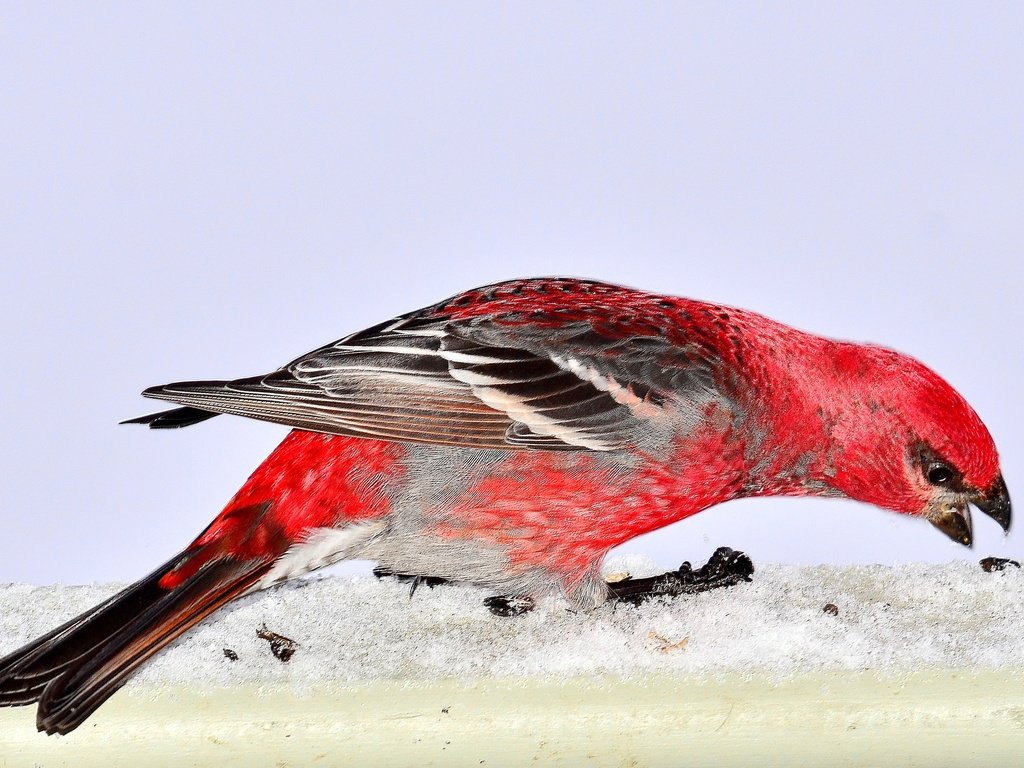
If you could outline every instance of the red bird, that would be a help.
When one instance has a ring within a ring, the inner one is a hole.
[[[1009,529],[1011,506],[992,437],[975,412],[951,386],[920,362],[886,348],[822,339],[748,311],[584,280],[547,278],[509,281],[469,291],[313,350],[272,374],[235,380],[176,383],[147,389],[144,395],[186,406],[134,420],[155,428],[182,427],[225,412],[295,427],[195,541],[153,573],[87,612],[0,661],[0,706],[39,702],[37,726],[51,734],[76,728],[146,660],[188,629],[233,599],[346,558],[375,559],[386,573],[477,583],[507,598],[526,599],[557,589],[580,608],[594,608],[610,597],[631,599],[735,582],[751,570],[745,556],[723,549],[703,573],[685,568],[658,578],[607,586],[598,573],[601,560],[616,545],[732,498],[768,495],[817,495],[853,498],[927,520],[958,542],[971,544],[970,503]],[[496,601],[494,611],[512,610],[509,602]]]

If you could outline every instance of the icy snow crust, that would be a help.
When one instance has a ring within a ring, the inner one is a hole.
[[[420,587],[411,600],[409,583],[363,577],[329,577],[286,585],[243,599],[208,620],[147,664],[128,686],[181,685],[211,688],[241,685],[292,685],[299,691],[323,684],[357,684],[375,681],[433,681],[444,679],[605,676],[643,677],[655,674],[705,678],[744,672],[778,679],[801,673],[865,670],[891,675],[926,669],[1024,669],[1024,569],[987,573],[977,565],[962,562],[942,565],[832,567],[760,566],[749,584],[642,606],[608,605],[593,613],[572,612],[565,602],[551,598],[523,617],[502,618],[491,615],[481,601],[490,593],[468,586]],[[46,587],[0,585],[0,656],[116,592],[116,586]],[[299,643],[287,664],[274,657],[268,642],[255,635],[262,625]],[[611,559],[604,570],[642,576],[655,572],[649,561],[635,557]],[[829,602],[838,608],[837,616],[822,610]],[[232,649],[239,659],[227,659],[223,649]]]

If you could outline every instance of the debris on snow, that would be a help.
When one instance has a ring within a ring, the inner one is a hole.
[[[269,642],[272,654],[278,659],[283,662],[288,662],[294,654],[298,644],[293,640],[283,636],[275,632],[270,631],[264,623],[256,633],[257,637]]]
[[[690,638],[686,635],[679,641],[673,642],[657,633],[651,630],[648,634],[648,639],[657,641],[658,645],[658,650],[663,653],[668,653],[675,650],[685,650]]]

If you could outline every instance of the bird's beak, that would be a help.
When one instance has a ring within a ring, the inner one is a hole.
[[[966,501],[943,499],[929,507],[925,514],[926,518],[937,528],[954,541],[970,548],[973,540],[972,533],[972,522]]]
[[[1011,502],[1006,484],[1001,474],[989,490],[970,500],[982,512],[997,522],[1002,528],[1004,533],[1008,533],[1011,525]]]

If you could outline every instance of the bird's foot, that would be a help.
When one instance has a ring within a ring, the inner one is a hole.
[[[379,579],[391,577],[403,582],[407,581],[411,583],[409,597],[411,598],[420,585],[424,585],[432,589],[436,586],[448,583],[447,579],[440,577],[413,574],[399,573],[383,567],[375,567],[372,574]]]
[[[492,596],[484,599],[484,604],[492,614],[504,617],[511,617],[523,615],[534,608],[534,602],[531,598],[523,596]],[[422,584],[432,589],[439,585],[450,583],[448,579],[441,577],[396,572],[384,567],[375,567],[372,572],[377,579],[394,578],[399,581],[411,583],[409,597],[413,596],[417,588]]]
[[[607,584],[610,599],[637,605],[646,600],[661,596],[674,596],[697,593],[734,585],[744,581],[750,581],[754,570],[751,560],[746,554],[727,547],[719,547],[706,564],[694,570],[689,562],[684,562],[679,569],[658,576],[645,578],[629,578]]]
[[[527,596],[492,596],[484,599],[484,604],[493,615],[504,617],[511,617],[520,616],[532,610],[535,606],[534,600]]]

